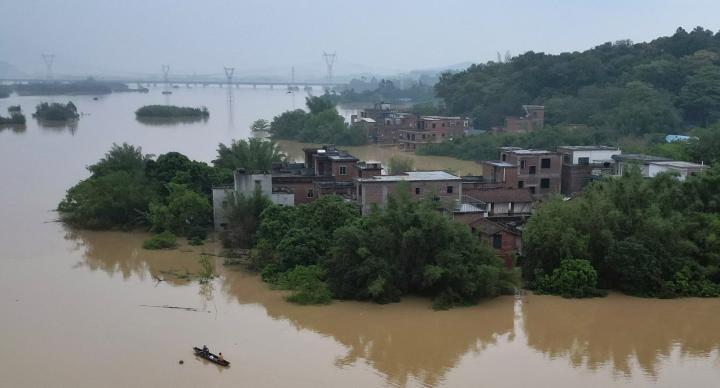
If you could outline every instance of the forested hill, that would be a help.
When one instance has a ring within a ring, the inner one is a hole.
[[[459,73],[443,75],[435,88],[438,97],[443,98],[450,113],[472,115],[476,129],[483,129],[502,124],[505,116],[520,114],[522,104],[543,104],[546,110],[546,124],[578,123],[598,127],[609,127],[630,135],[676,130],[694,126],[706,126],[720,120],[720,34],[698,27],[690,33],[680,28],[671,36],[658,38],[648,43],[634,44],[630,41],[609,42],[583,52],[563,53],[558,55],[530,52],[515,57],[505,63],[489,63],[472,66]]]

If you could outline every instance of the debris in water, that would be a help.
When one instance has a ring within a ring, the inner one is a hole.
[[[140,305],[138,306],[145,307],[161,308],[172,309],[177,309],[181,310],[190,311],[201,312],[198,309],[189,307],[174,306],[166,305]]]

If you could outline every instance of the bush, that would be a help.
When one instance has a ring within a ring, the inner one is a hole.
[[[170,232],[166,231],[155,236],[150,239],[144,241],[143,248],[148,250],[169,249],[176,248],[177,246],[176,236]]]
[[[142,117],[163,118],[188,117],[199,117],[204,118],[209,117],[209,112],[206,107],[198,108],[161,105],[151,105],[147,106],[144,106],[140,108],[135,112],[137,117],[142,118]]]
[[[598,277],[597,273],[589,261],[580,259],[568,259],[562,261],[559,267],[555,269],[551,275],[545,275],[539,278],[537,282],[537,291],[540,293],[557,294],[567,298],[583,298],[603,295],[597,288]]]
[[[276,282],[277,286],[283,289],[295,291],[285,299],[290,302],[304,305],[315,304],[327,304],[331,302],[332,296],[327,284],[321,280],[325,275],[325,270],[317,265],[312,265],[308,266],[296,266],[291,270],[280,275]]]

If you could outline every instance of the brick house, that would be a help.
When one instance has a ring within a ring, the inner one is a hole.
[[[469,224],[473,233],[477,233],[482,241],[493,248],[504,262],[506,268],[512,268],[514,265],[514,257],[522,252],[522,242],[521,233],[515,228],[508,224],[494,221],[487,219],[479,219]]]
[[[416,128],[408,129],[401,129],[399,132],[399,141],[403,149],[408,150],[415,150],[418,144],[439,143],[447,139],[452,139],[462,137],[469,126],[469,119],[461,117],[429,116],[420,116],[417,122]]]
[[[431,198],[454,204],[460,203],[461,193],[461,178],[457,176],[441,171],[412,171],[403,174],[395,175],[379,175],[366,178],[356,178],[356,199],[362,210],[362,214],[367,214],[375,204],[381,207],[387,203],[388,195],[395,193],[401,182],[406,182],[411,198],[418,200],[425,198]]]
[[[560,155],[546,150],[524,149],[516,147],[501,147],[499,151],[501,161],[516,166],[517,174],[516,188],[521,189],[525,188],[529,190],[534,199],[538,200],[556,194],[560,194],[561,184],[561,172],[562,168]]]
[[[505,116],[505,125],[501,128],[494,127],[493,132],[523,133],[544,128],[544,106],[538,105],[523,105],[522,107],[525,113],[523,116]]]

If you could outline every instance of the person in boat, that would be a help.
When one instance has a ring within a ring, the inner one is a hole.
[[[204,354],[208,354],[209,352],[209,350],[207,346],[205,345],[203,345],[202,352]]]
[[[221,362],[225,361],[223,356],[221,352],[219,352],[218,355],[218,360]]]

